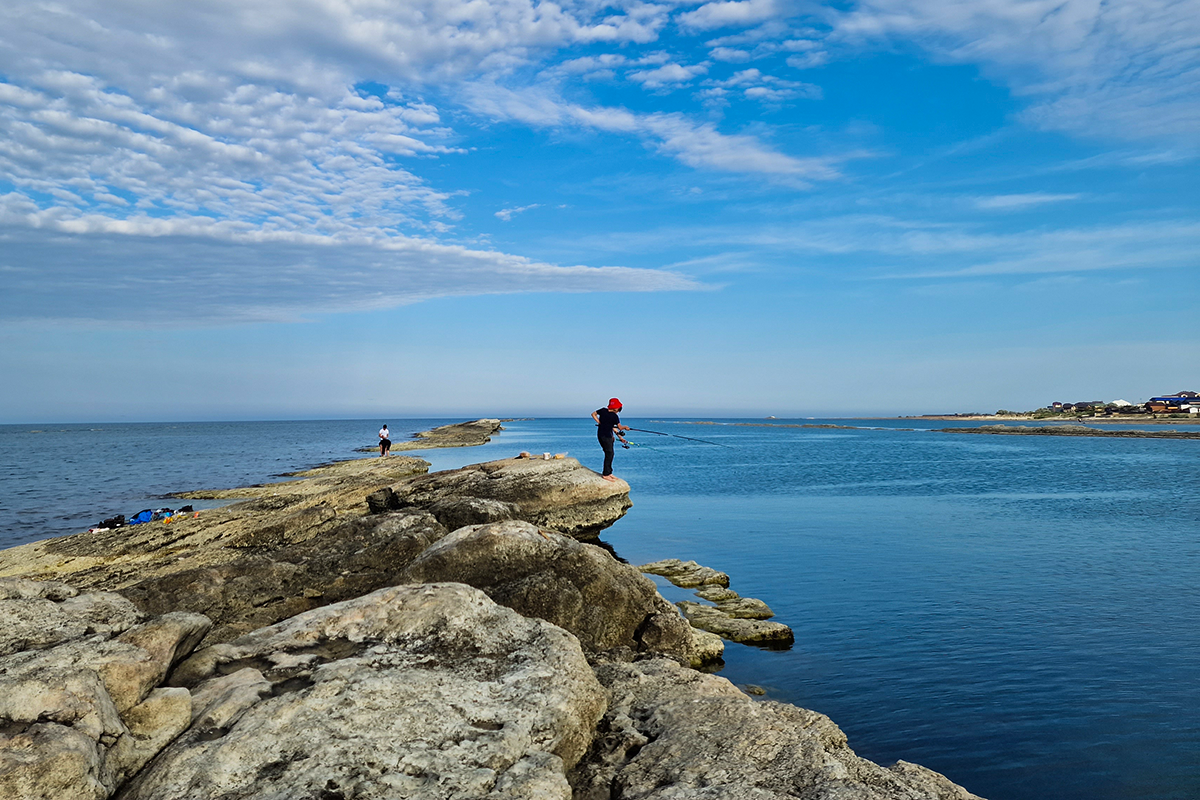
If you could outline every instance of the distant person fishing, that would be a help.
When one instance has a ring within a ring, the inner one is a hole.
[[[616,477],[612,473],[612,465],[615,453],[614,444],[614,438],[619,439],[625,447],[629,447],[622,432],[631,429],[627,426],[621,425],[618,414],[623,408],[621,401],[614,397],[609,400],[607,407],[598,409],[590,414],[598,425],[597,436],[605,455],[602,476],[606,480],[615,481]]]
[[[389,455],[391,444],[390,435],[387,424],[385,423],[378,433],[379,438],[380,456],[383,457]]]

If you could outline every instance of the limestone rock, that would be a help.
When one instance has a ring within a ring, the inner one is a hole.
[[[449,530],[455,530],[462,527],[516,519],[520,516],[520,510],[514,503],[473,497],[452,497],[437,501],[430,505],[428,510]]]
[[[721,661],[725,648],[724,640],[718,635],[692,627],[693,651],[692,666],[698,668]]]
[[[199,712],[195,724],[125,786],[120,800],[191,800],[342,797],[369,800],[404,797],[446,800],[571,798],[565,773],[586,750],[607,701],[573,636],[540,620],[525,618],[489,600],[481,591],[459,584],[393,586],[354,600],[323,607],[197,653],[178,667],[171,682],[191,686]]]
[[[93,593],[81,595],[72,586],[59,582],[44,582],[0,577],[0,657],[21,651],[42,649],[90,634],[107,634],[120,633],[138,623],[143,618],[134,605],[119,595],[111,593]]]
[[[980,800],[938,773],[901,762],[888,769],[854,755],[841,731],[826,716],[787,704],[752,700],[725,679],[681,668],[672,661],[658,659],[629,663],[612,662],[596,666],[596,674],[613,696],[591,750],[571,774],[576,800],[720,800],[790,800],[797,797],[848,800]]]
[[[547,460],[513,458],[473,465],[459,469],[439,472],[408,479],[391,487],[402,505],[430,509],[447,508],[446,501],[467,498],[503,503],[512,506],[512,517],[562,532],[581,540],[591,539],[622,516],[631,506],[628,484],[621,480],[607,481],[572,458]],[[495,515],[500,507],[490,506],[487,513]]]
[[[731,617],[746,619],[768,619],[774,616],[774,613],[765,602],[754,598],[743,598],[736,592],[728,588],[717,586],[703,586],[694,593],[703,599],[714,602],[716,609]]]
[[[794,635],[789,626],[778,623],[755,619],[742,619],[733,617],[716,608],[688,601],[675,603],[693,626],[739,643],[769,646],[788,646],[794,642]]]
[[[738,597],[717,602],[715,606],[717,610],[733,618],[763,620],[772,618],[775,614],[764,601],[753,598]]]
[[[737,599],[741,596],[736,592],[726,587],[715,585],[704,585],[697,589],[694,594],[701,598],[715,603],[718,602]]]
[[[723,587],[728,587],[730,582],[727,574],[701,565],[694,561],[682,561],[678,559],[667,559],[642,565],[638,568],[643,572],[666,577],[672,584],[685,588],[713,585]]]
[[[188,571],[213,570],[220,574],[225,565],[247,558],[271,557],[275,551],[291,549],[298,559],[323,546],[323,542],[345,525],[364,516],[363,497],[406,477],[426,471],[428,462],[400,455],[394,458],[372,458],[336,463],[302,473],[299,480],[238,489],[186,493],[192,497],[235,499],[244,501],[174,519],[168,524],[157,522],[49,539],[0,551],[0,575],[51,581],[65,581],[86,592],[107,591],[121,592],[133,585]]]
[[[401,576],[408,582],[455,581],[483,589],[493,600],[528,616],[544,619],[577,635],[585,650],[594,652],[624,646],[643,652],[664,653],[690,661],[691,639],[688,623],[658,594],[652,582],[630,566],[617,561],[608,551],[519,520],[464,527],[446,536],[417,557]]]
[[[0,630],[18,626],[34,614],[46,614],[48,634],[23,646],[12,637],[0,662],[0,797],[15,800],[103,799],[189,725],[191,701],[187,691],[157,688],[174,662],[189,651],[209,627],[207,618],[179,612],[136,624],[142,617],[128,600],[112,594],[76,594],[53,584],[40,591],[29,591],[27,582],[22,587],[4,586],[9,599],[0,602]]]
[[[124,589],[124,594],[149,613],[161,613],[177,607],[207,615],[215,623],[204,644],[228,640],[315,607],[355,597],[400,582],[398,575],[420,552],[447,533],[429,513],[411,510],[351,519],[327,529],[323,534],[273,549],[265,549],[225,563],[176,571],[145,579]]]
[[[413,434],[413,441],[394,444],[393,449],[416,449],[475,446],[490,442],[491,436],[502,430],[501,419],[484,419],[446,425]]]

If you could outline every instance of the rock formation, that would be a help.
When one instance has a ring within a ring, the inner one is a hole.
[[[401,442],[392,442],[391,451],[418,450],[449,447],[464,447],[481,445],[490,441],[492,436],[502,429],[501,420],[495,419],[481,419],[473,421],[450,424],[414,434],[412,440]],[[356,449],[359,452],[378,451],[378,443]]]
[[[693,657],[689,624],[657,592],[652,582],[632,567],[616,560],[608,551],[526,522],[511,521],[460,528],[427,549],[400,575],[405,582],[453,581],[481,588],[494,600],[527,616],[548,620],[577,636],[586,651],[597,652],[623,646],[637,652],[668,654],[690,663]]]
[[[227,640],[302,612],[401,582],[400,574],[416,556],[456,526],[493,519],[526,519],[545,525],[560,523],[578,536],[608,526],[630,506],[626,483],[605,481],[573,459],[544,461],[513,459],[423,476],[428,463],[407,457],[358,459],[307,471],[297,480],[237,490],[187,493],[191,496],[246,497],[242,502],[164,525],[152,523],[37,542],[0,552],[0,574],[68,581],[79,588],[119,591],[149,614],[180,610],[206,614],[214,624],[204,644]],[[384,513],[368,514],[367,499],[378,496],[382,487],[387,496],[406,498],[403,510],[389,511],[401,502],[384,503]],[[458,492],[491,493],[484,498]]]
[[[757,619],[740,618],[724,612],[714,607],[687,601],[681,601],[676,604],[689,622],[693,626],[738,643],[778,647],[790,646],[794,641],[794,634],[790,627],[784,624]]]
[[[825,715],[786,704],[753,700],[725,679],[682,668],[672,661],[660,659],[631,663],[614,662],[596,666],[596,674],[612,697],[590,751],[571,774],[575,800],[788,800],[799,797],[856,800],[980,800],[939,774],[903,761],[887,769],[854,755],[842,731]]]
[[[546,460],[513,458],[484,463],[407,479],[376,495],[371,506],[379,510],[411,507],[426,508],[446,524],[475,524],[513,519],[520,519],[585,540],[594,538],[621,517],[632,505],[628,497],[629,487],[623,480],[607,481],[572,458]]]
[[[774,616],[774,612],[761,600],[741,597],[738,593],[728,588],[730,582],[727,574],[691,561],[668,559],[639,566],[642,572],[663,576],[675,585],[686,588],[697,588],[696,595],[714,602],[715,607],[689,601],[681,601],[676,604],[694,628],[738,643],[772,647],[787,647],[794,643],[794,634],[790,627],[781,623],[765,621]],[[699,654],[712,653],[711,640],[697,638],[695,652]]]
[[[638,568],[643,572],[663,576],[676,585],[685,588],[690,588],[702,586],[713,586],[728,587],[730,582],[728,574],[701,565],[694,561],[682,561],[678,559],[667,559],[642,565]]]
[[[0,631],[29,631],[35,624],[41,628],[33,635],[7,636],[0,654],[0,796],[9,800],[103,800],[190,725],[191,700],[187,690],[159,687],[172,665],[196,644],[208,628],[208,620],[198,615],[176,612],[145,621],[129,601],[113,593],[81,594],[66,585],[0,578]]]
[[[720,657],[721,638],[695,630],[707,613],[738,629],[715,628],[727,637],[778,644],[785,626],[685,602],[691,625],[655,589],[653,582],[600,547],[579,541],[615,520],[629,507],[627,484],[602,480],[573,460],[511,459],[425,476],[425,462],[399,457],[366,459],[309,471],[296,481],[222,493],[244,501],[180,521],[37,542],[0,553],[0,581],[0,799],[9,800],[238,800],[415,798],[433,800],[783,798],[968,800],[975,797],[938,774],[903,762],[886,769],[854,756],[837,727],[822,715],[783,704],[753,701],[726,680],[684,667]],[[729,612],[756,618],[771,614],[765,605],[727,590],[728,576],[692,563],[674,562],[671,574]]]
[[[552,625],[524,617],[491,602],[482,592],[455,583],[395,587],[306,613],[225,644],[199,651],[179,667],[171,681],[191,687],[195,704],[194,723],[121,793],[121,800],[172,800],[186,798],[352,798],[368,800],[400,797],[478,799],[571,798],[565,772],[585,753],[607,701],[573,636]]]

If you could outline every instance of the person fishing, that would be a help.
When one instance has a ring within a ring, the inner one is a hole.
[[[390,434],[387,426],[385,423],[378,433],[379,438],[380,456],[387,456],[389,453],[391,445]]]
[[[616,478],[612,473],[612,464],[615,452],[614,447],[614,436],[619,439],[623,444],[627,444],[622,432],[630,430],[629,426],[621,425],[618,414],[623,408],[621,401],[614,397],[609,400],[607,407],[595,410],[591,415],[598,425],[597,433],[599,442],[605,454],[602,477],[607,480],[615,482]]]

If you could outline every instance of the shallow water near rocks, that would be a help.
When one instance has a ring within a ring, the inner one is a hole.
[[[1200,441],[948,435],[927,429],[970,424],[939,421],[835,421],[856,429],[753,427],[625,418],[628,425],[720,442],[726,447],[632,432],[637,448],[617,451],[616,473],[631,483],[634,508],[602,537],[632,564],[676,556],[729,572],[736,592],[764,600],[797,634],[794,648],[778,652],[728,644],[724,677],[765,687],[768,696],[831,715],[859,754],[885,764],[902,759],[929,766],[990,800],[1200,798],[1200,503],[1193,488]],[[0,426],[0,547],[79,530],[107,516],[162,504],[167,491],[244,485],[334,459],[355,457],[354,448],[373,442],[379,421],[214,423],[166,425]],[[413,452],[441,469],[527,452],[566,452],[598,470],[602,459],[590,418],[516,421],[484,447]],[[447,420],[388,420],[397,440]],[[690,591],[666,586],[669,599],[694,599]]]

